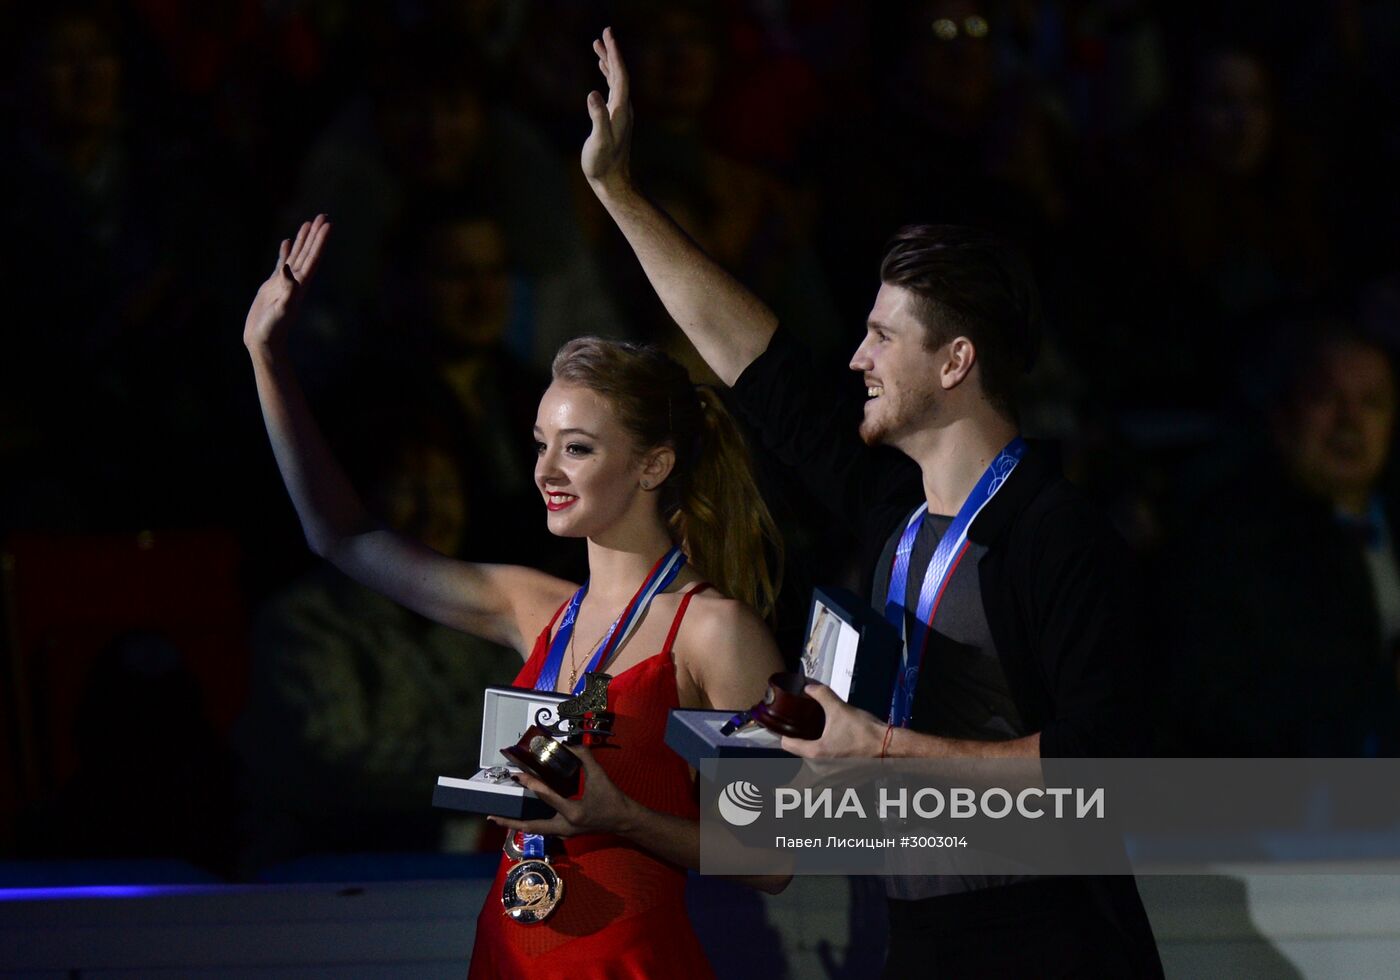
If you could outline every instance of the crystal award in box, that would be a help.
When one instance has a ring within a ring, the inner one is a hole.
[[[887,716],[902,652],[902,638],[890,623],[855,594],[840,588],[814,589],[801,663],[802,673],[808,678],[826,684],[842,700],[882,718]]]
[[[519,770],[502,752],[502,748],[516,746],[531,728],[557,726],[561,721],[560,707],[570,697],[558,693],[511,687],[488,687],[484,694],[482,732],[477,772],[470,776],[439,776],[433,795],[433,804],[440,807],[519,819],[545,819],[554,814],[554,809],[510,777]]]

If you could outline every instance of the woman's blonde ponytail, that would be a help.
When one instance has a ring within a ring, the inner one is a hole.
[[[683,541],[691,560],[722,592],[751,604],[765,619],[773,614],[781,577],[771,569],[781,569],[782,541],[754,479],[749,454],[736,422],[714,390],[706,386],[696,386],[702,421],[700,444],[688,472],[681,474],[678,506],[670,518],[676,539]]]

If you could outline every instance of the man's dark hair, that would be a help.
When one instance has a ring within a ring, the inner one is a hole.
[[[1033,366],[1038,351],[1040,331],[1040,298],[1027,262],[1018,251],[994,235],[978,229],[949,225],[911,225],[900,228],[887,247],[880,269],[882,283],[910,290],[917,298],[916,315],[925,328],[925,347],[934,351],[958,335],[968,337],[976,348],[982,387],[989,401],[1005,416],[1016,418],[1016,392],[1021,376]]]

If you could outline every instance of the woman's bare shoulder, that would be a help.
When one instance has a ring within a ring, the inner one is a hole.
[[[772,633],[768,626],[751,606],[711,589],[693,596],[677,641],[677,653],[689,652],[703,655],[710,663],[736,655],[751,657],[756,648],[776,650]]]

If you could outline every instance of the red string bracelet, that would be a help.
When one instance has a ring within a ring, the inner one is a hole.
[[[883,759],[887,757],[887,751],[890,744],[893,731],[895,727],[893,723],[887,724],[887,729],[883,740],[879,758]]]

